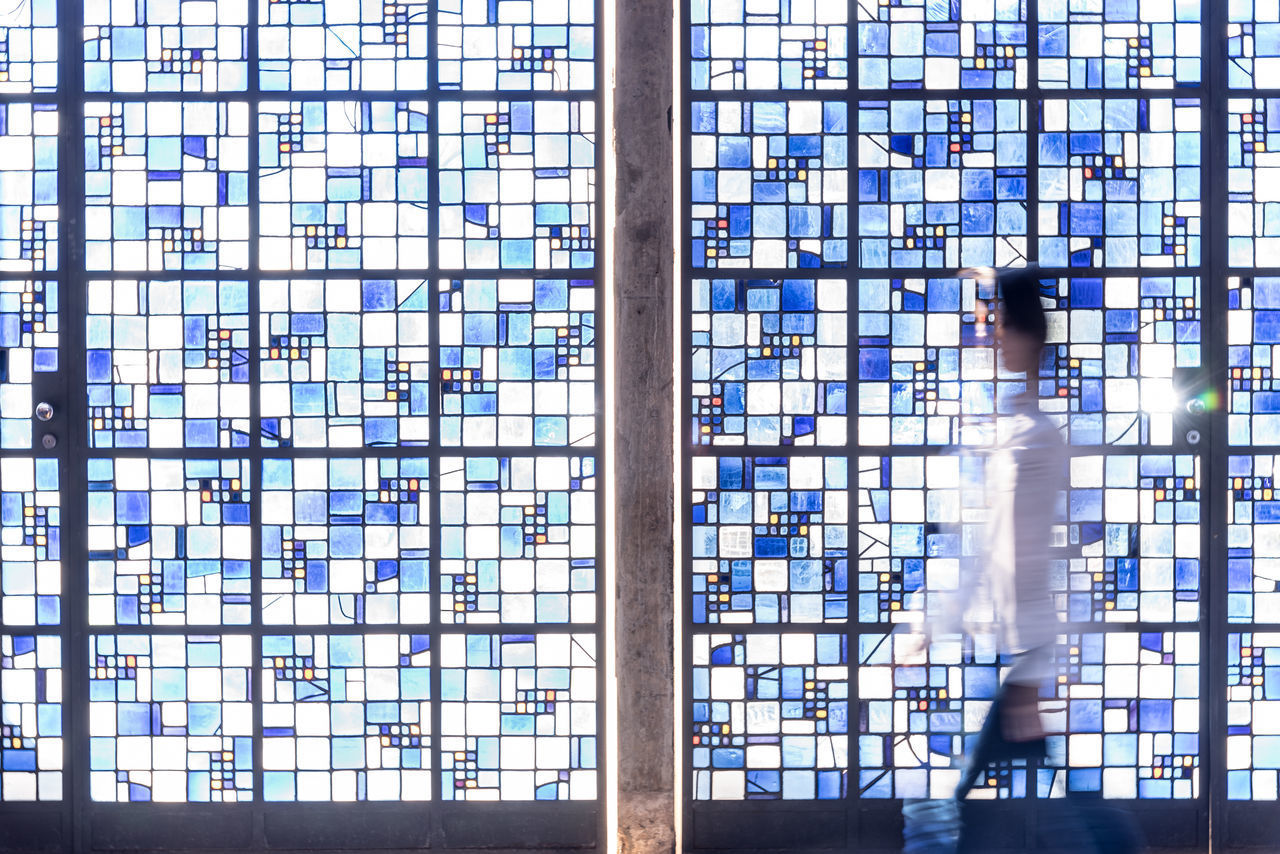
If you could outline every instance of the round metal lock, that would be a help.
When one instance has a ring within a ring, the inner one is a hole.
[[[1198,445],[1201,439],[1201,435],[1198,430],[1192,429],[1187,432],[1185,437],[1186,441],[1189,445]]]
[[[1199,415],[1205,413],[1207,409],[1205,401],[1199,398],[1193,398],[1186,403],[1186,408],[1187,412],[1193,415]]]
[[[53,434],[47,433],[42,436],[41,443],[45,449],[53,449],[57,444],[57,437]]]
[[[53,404],[42,401],[36,404],[36,417],[42,421],[47,421],[53,417]]]

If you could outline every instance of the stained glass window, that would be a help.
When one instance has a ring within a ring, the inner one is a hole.
[[[447,634],[441,640],[441,798],[445,800],[570,800],[596,797],[598,783],[596,771],[601,736],[597,726],[597,648],[594,634],[539,633],[535,634]]]
[[[6,845],[69,851],[85,832],[105,845],[177,850],[202,833],[211,844],[233,844],[246,811],[213,804],[252,804],[255,840],[266,846],[308,847],[290,803],[378,801],[380,842],[391,848],[459,842],[447,801],[560,801],[547,844],[597,838],[603,825],[603,527],[601,337],[606,250],[599,168],[602,8],[592,0],[185,0],[141,2],[27,0],[0,12],[0,616],[0,800]],[[151,822],[147,802],[203,803],[219,817],[197,828]],[[472,847],[486,847],[496,825],[466,804]],[[25,801],[64,801],[63,821],[33,820]]]
[[[52,271],[59,267],[59,221],[58,140],[59,114],[54,103],[14,103],[0,105],[0,177],[6,188],[0,206],[0,222],[4,225],[0,240],[0,271]]]
[[[594,282],[581,279],[536,279],[468,280],[450,279],[440,283],[441,384],[441,443],[450,446],[479,444],[559,446],[589,444],[595,439],[596,324]]]
[[[693,745],[694,791],[701,797],[749,799],[837,799],[845,796],[849,756],[850,694],[847,639],[839,634],[738,635],[716,634],[694,636],[691,732]]]
[[[995,0],[991,2],[936,3],[925,0],[903,0],[899,2],[858,3],[858,73],[864,89],[1024,88],[1027,84],[1028,48],[1027,0]]]
[[[410,279],[386,280],[312,279],[262,281],[259,298],[259,385],[262,445],[284,447],[317,447],[426,445],[430,437],[430,396],[429,286],[426,281]]]
[[[143,270],[158,271],[246,269],[249,264],[249,109],[245,102],[92,102],[85,103],[84,133],[85,193],[85,265],[88,270]]]
[[[426,267],[429,258],[428,165],[429,105],[419,101],[263,101],[258,114],[260,219],[263,229],[260,245],[262,268],[273,270],[342,270]]]
[[[266,800],[428,800],[431,796],[430,636],[426,635],[368,635],[273,635],[262,638],[264,796]]]
[[[691,216],[693,220],[691,260],[698,267],[716,268],[843,267],[848,263],[849,213],[848,201],[849,153],[847,104],[836,101],[775,101],[761,102],[722,101],[693,103],[691,119]]]
[[[36,403],[36,390],[48,374],[59,371],[59,288],[56,280],[0,280],[0,448],[32,448],[32,417]]]
[[[263,621],[272,624],[365,623],[423,622],[428,608],[429,508],[430,466],[428,460],[412,458],[386,459],[325,458],[271,459],[263,461],[262,571]]]
[[[65,748],[64,739],[62,673],[63,667],[61,639],[55,636],[13,635],[0,635],[0,796],[5,801],[56,801],[62,799]]]
[[[239,802],[254,798],[252,668],[250,637],[243,635],[97,635],[90,637],[89,682],[89,781],[94,801]]]
[[[440,265],[445,268],[559,269],[591,267],[596,261],[597,221],[594,208],[596,119],[593,102],[575,101],[462,101],[441,103],[439,121],[440,179]]]
[[[441,493],[441,620],[447,623],[501,622],[508,623],[591,623],[596,608],[596,459],[577,457],[473,457],[441,459],[439,481]]]
[[[864,101],[858,107],[858,207],[859,257],[864,267],[948,267],[1014,264],[1027,255],[1027,106],[1017,100],[966,100]]]
[[[84,75],[86,92],[243,92],[248,84],[248,57],[249,17],[248,0],[212,3],[202,0],[179,0],[169,3],[120,4],[104,0],[88,0],[84,4]]]
[[[807,802],[833,827],[849,826],[848,846],[887,847],[876,803],[949,795],[1009,661],[989,638],[943,637],[915,658],[903,637],[922,605],[964,588],[983,550],[988,451],[1015,397],[1029,390],[1068,446],[1062,493],[1042,497],[1057,509],[1050,547],[1052,595],[1062,618],[1054,678],[1041,697],[1054,735],[1048,759],[994,764],[971,797],[1045,802],[1071,793],[1156,803],[1216,796],[1224,782],[1201,775],[1222,697],[1202,697],[1201,685],[1220,684],[1218,601],[1239,624],[1272,619],[1270,492],[1274,449],[1280,433],[1271,391],[1273,280],[1250,267],[1276,265],[1269,93],[1253,94],[1280,53],[1275,4],[1074,0],[899,0],[830,4],[710,1],[692,3],[682,18],[684,238],[682,345],[684,659],[685,771],[698,847],[734,846],[732,802],[764,798]],[[1048,323],[1046,350],[1028,379],[998,362],[985,316],[995,288],[959,274],[963,267],[1022,267],[1034,263]],[[848,721],[856,733],[836,786],[831,751],[766,746],[816,732],[788,715],[820,706],[819,677],[804,676],[803,694],[788,694],[788,643],[808,644],[839,641],[841,655],[790,663],[841,667],[824,688],[847,683]],[[1233,798],[1270,797],[1276,779],[1246,775],[1270,744],[1243,728],[1266,689],[1244,696],[1231,680]],[[1213,510],[1220,500],[1230,467],[1230,518],[1223,532]],[[1241,456],[1213,455],[1229,439]],[[849,89],[847,101],[821,90]]]
[[[93,447],[143,448],[244,447],[248,445],[250,399],[249,392],[248,289],[245,281],[174,281],[103,280],[90,282],[87,326],[90,435]]]

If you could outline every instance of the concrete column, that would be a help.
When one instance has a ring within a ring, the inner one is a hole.
[[[615,4],[616,46],[614,93],[615,184],[613,201],[616,212],[612,257],[615,307],[613,347],[616,419],[614,483],[616,497],[615,550],[618,717],[617,721],[618,837],[620,854],[668,854],[674,850],[677,802],[673,733],[674,511],[673,386],[676,380],[673,344],[673,151],[668,112],[674,103],[672,72],[672,0],[620,0]]]

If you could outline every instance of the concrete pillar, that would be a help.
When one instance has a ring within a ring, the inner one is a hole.
[[[614,440],[616,622],[618,839],[620,854],[668,854],[674,850],[676,836],[675,747],[673,739],[674,495],[673,388],[676,380],[673,344],[673,152],[668,113],[673,104],[672,0],[621,0],[614,7],[616,46],[614,93],[615,176],[613,201],[616,213],[612,258],[615,308],[613,342],[616,432]]]

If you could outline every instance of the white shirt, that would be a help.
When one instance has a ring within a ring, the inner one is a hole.
[[[1040,410],[1035,395],[1026,392],[1013,400],[1013,412],[999,419],[997,443],[986,470],[989,514],[985,540],[985,556],[979,562],[989,589],[1002,651],[1019,654],[1042,649],[1046,652],[1058,635],[1058,616],[1050,586],[1050,541],[1064,479],[1066,450],[1058,430]],[[1048,675],[1048,655],[1041,655],[1035,667],[1036,676]]]

